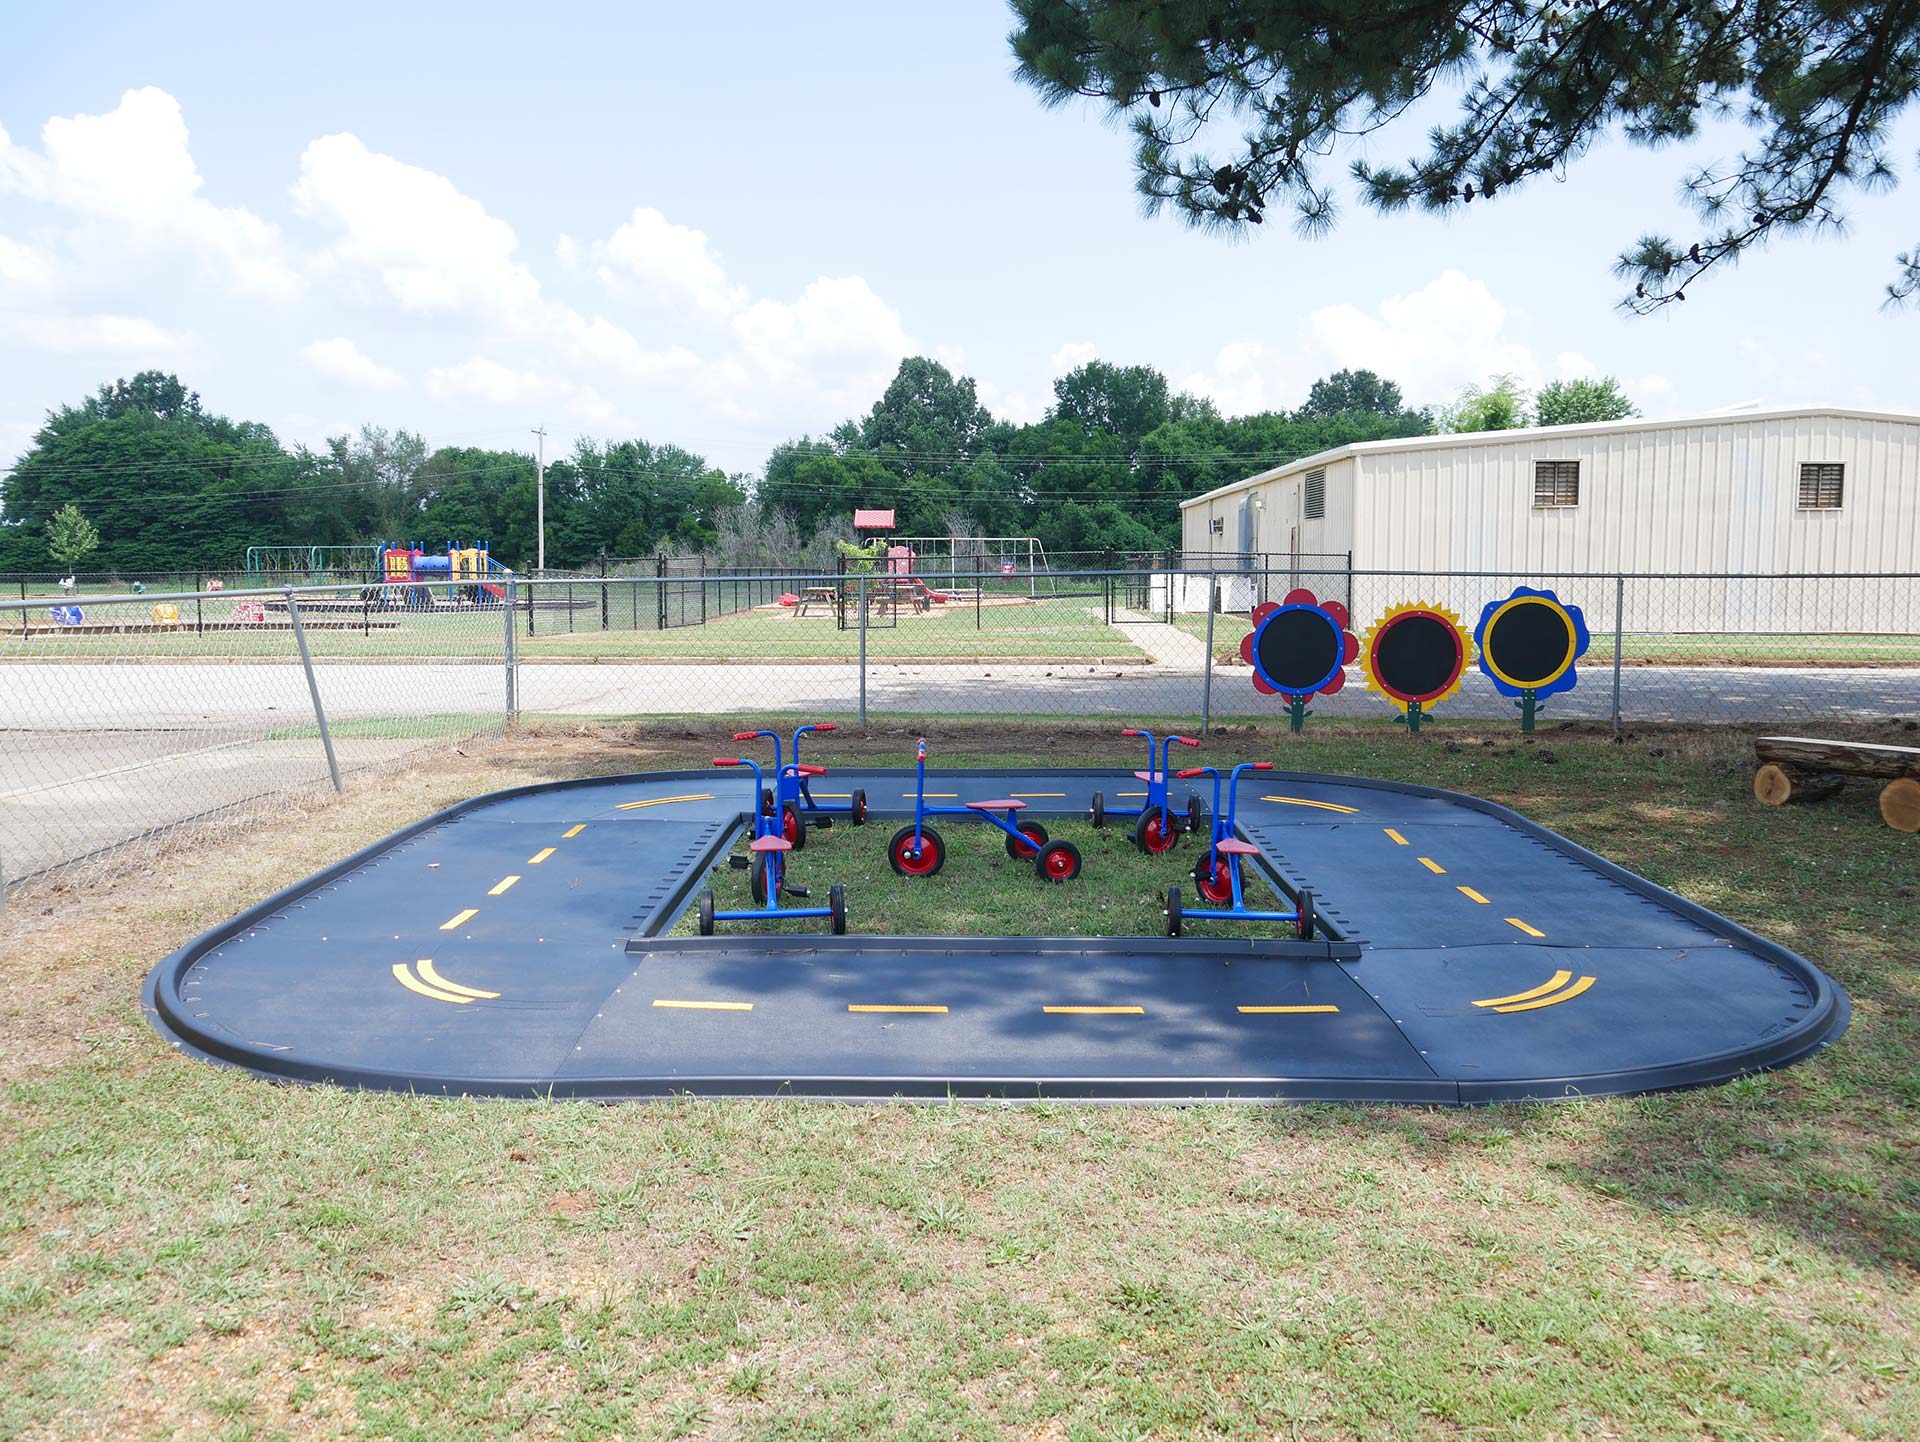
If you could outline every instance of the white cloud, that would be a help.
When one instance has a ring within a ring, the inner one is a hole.
[[[300,351],[301,358],[311,367],[322,374],[359,388],[378,391],[392,391],[404,388],[407,382],[400,373],[374,361],[363,353],[350,338],[337,337],[332,339],[312,342]]]
[[[51,291],[53,283],[53,267],[51,259],[33,248],[0,234],[0,296],[10,297],[16,302],[29,296],[41,296]]]
[[[514,369],[484,357],[475,357],[454,366],[429,370],[425,387],[434,398],[445,401],[478,401],[488,405],[524,407],[543,403],[564,405],[570,413],[586,419],[603,421],[615,418],[616,410],[594,387],[577,384],[565,376]]]
[[[286,259],[278,230],[248,210],[219,206],[201,196],[202,180],[191,154],[188,131],[176,99],[165,91],[150,87],[126,92],[115,109],[104,114],[51,118],[43,128],[44,154],[16,145],[0,130],[0,187],[67,213],[82,222],[69,239],[105,265],[114,257],[192,257],[225,288],[248,297],[287,300],[301,289],[301,279]]]
[[[1096,358],[1097,352],[1095,345],[1089,342],[1068,342],[1059,347],[1049,359],[1050,373],[1054,376],[1064,375]]]
[[[687,306],[708,315],[726,317],[744,308],[748,300],[746,289],[732,282],[703,232],[670,222],[656,209],[641,207],[598,248],[598,276],[616,295],[634,295],[670,305]]]
[[[1650,373],[1640,377],[1634,388],[1635,392],[1644,396],[1667,395],[1672,393],[1674,389],[1672,381],[1664,374]]]
[[[829,378],[890,372],[911,348],[900,314],[882,300],[860,276],[816,279],[790,304],[761,299],[734,318],[733,331],[746,359],[773,377],[791,377],[802,367],[821,367]]]
[[[1315,310],[1306,323],[1311,346],[1336,369],[1364,366],[1398,382],[1410,398],[1448,398],[1464,386],[1509,372],[1531,387],[1540,383],[1540,368],[1532,350],[1505,335],[1506,310],[1484,283],[1450,269],[1416,292],[1384,298],[1372,314],[1346,303]]]
[[[1597,378],[1600,374],[1598,366],[1588,358],[1577,352],[1563,351],[1556,356],[1554,370],[1555,378],[1574,379],[1588,379]]]
[[[1209,370],[1189,373],[1180,380],[1178,389],[1211,398],[1223,413],[1230,415],[1289,408],[1304,399],[1304,385],[1295,385],[1296,364],[1289,353],[1275,351],[1258,342],[1232,342],[1222,346]]]
[[[65,354],[97,355],[126,360],[161,363],[175,360],[187,350],[191,338],[186,333],[170,331],[142,317],[111,314],[18,316],[13,329],[28,343],[44,350]]]

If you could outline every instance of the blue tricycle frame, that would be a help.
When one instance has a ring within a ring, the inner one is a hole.
[[[897,875],[908,878],[931,877],[945,865],[946,847],[938,831],[925,823],[928,816],[953,816],[986,821],[1005,833],[1007,855],[1015,860],[1032,859],[1038,878],[1060,883],[1077,877],[1083,865],[1079,851],[1070,841],[1049,839],[1045,828],[1036,822],[1015,823],[1007,818],[1025,808],[1025,802],[1017,799],[976,801],[957,806],[930,806],[925,793],[927,741],[919,737],[916,752],[915,820],[897,831],[888,842],[888,859]]]
[[[1243,860],[1260,854],[1258,847],[1239,837],[1236,829],[1237,789],[1242,773],[1274,769],[1271,762],[1245,762],[1231,768],[1225,808],[1220,807],[1222,776],[1216,767],[1195,767],[1178,772],[1180,778],[1208,775],[1212,780],[1214,818],[1208,848],[1201,853],[1190,873],[1202,898],[1217,904],[1209,908],[1185,908],[1178,884],[1169,887],[1166,900],[1167,935],[1180,937],[1187,920],[1292,923],[1302,941],[1313,938],[1315,919],[1312,891],[1302,889],[1294,911],[1257,910],[1247,906],[1243,874]]]
[[[781,831],[797,850],[805,846],[809,823],[824,829],[832,827],[834,816],[847,815],[855,826],[864,825],[869,810],[864,788],[855,788],[846,806],[824,806],[814,798],[809,787],[813,776],[826,774],[826,768],[805,765],[800,759],[801,737],[810,732],[831,732],[838,729],[834,722],[801,724],[791,733],[790,761],[783,761],[780,733],[770,730],[734,732],[735,742],[769,738],[773,744],[775,784],[760,791],[761,811],[781,818]]]
[[[1139,808],[1107,807],[1101,792],[1094,792],[1089,809],[1089,819],[1094,828],[1102,828],[1110,817],[1137,817],[1132,835],[1135,846],[1147,854],[1163,854],[1175,847],[1181,829],[1197,830],[1205,818],[1205,808],[1198,795],[1189,794],[1183,817],[1171,807],[1169,758],[1172,744],[1198,748],[1200,741],[1171,733],[1159,744],[1151,731],[1128,727],[1120,734],[1132,738],[1145,738],[1148,769],[1133,774],[1148,784],[1147,798]]]
[[[714,766],[750,768],[753,776],[753,838],[750,844],[750,888],[759,909],[718,911],[711,888],[703,890],[697,899],[699,935],[713,936],[716,923],[817,918],[829,919],[833,935],[846,934],[847,916],[844,885],[840,883],[831,884],[828,906],[781,907],[780,902],[782,891],[804,898],[810,894],[805,888],[784,886],[786,855],[794,845],[783,833],[778,815],[768,813],[763,806],[764,777],[760,765],[749,758],[715,757]]]

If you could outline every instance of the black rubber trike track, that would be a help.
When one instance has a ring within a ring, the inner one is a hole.
[[[1312,888],[1325,936],[1307,944],[1246,934],[1104,939],[664,935],[746,825],[739,781],[709,771],[652,773],[524,787],[474,798],[411,826],[211,930],[153,968],[144,993],[152,1023],[184,1052],[273,1078],[425,1093],[624,1100],[678,1095],[1121,1101],[1314,1099],[1462,1104],[1653,1091],[1711,1083],[1796,1061],[1838,1039],[1850,1019],[1846,994],[1814,965],[1494,804],[1460,794],[1383,781],[1271,772],[1241,794],[1240,827],[1283,892]],[[941,770],[957,801],[1024,795],[1030,817],[1083,817],[1095,789],[1117,804],[1140,785],[1126,770]],[[836,770],[820,787],[868,792],[874,819],[860,835],[878,847],[911,805],[911,770]],[[1168,858],[1169,881],[1183,881],[1184,847]]]

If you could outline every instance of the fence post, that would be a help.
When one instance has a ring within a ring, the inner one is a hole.
[[[1205,653],[1202,704],[1202,736],[1207,735],[1210,730],[1211,710],[1211,693],[1214,669],[1214,637],[1215,619],[1213,574],[1210,570],[1206,576],[1206,598],[1207,620],[1205,636]],[[1171,588],[1172,582],[1171,576],[1168,581]]]
[[[667,570],[667,559],[663,552],[656,555],[656,590],[657,630],[663,632],[668,628],[666,595],[664,581]]]
[[[517,578],[509,577],[504,590],[504,659],[506,698],[506,717],[509,722],[518,714],[517,681],[517,650],[514,620]]]
[[[607,570],[607,562],[604,553],[599,557],[599,567],[602,584],[600,589],[601,609],[601,620],[603,632],[609,630],[609,592],[606,584]]]
[[[982,599],[985,579],[984,573],[975,577],[975,595],[976,629],[978,633],[982,628]]]
[[[1624,626],[1624,593],[1625,575],[1616,575],[1615,620],[1615,637],[1612,684],[1612,734],[1617,738],[1621,733],[1621,685],[1622,645]]]
[[[867,725],[867,574],[864,569],[859,572],[858,582],[859,628],[859,723],[863,731]]]
[[[28,636],[30,629],[30,614],[23,604],[21,612],[23,637]],[[19,580],[20,597],[23,603],[28,599],[28,584],[24,574]]]
[[[336,792],[343,792],[343,783],[321,697],[297,600],[293,589],[290,585],[285,589],[290,618],[304,670],[333,786]]]
[[[195,580],[194,589],[196,593],[195,604],[196,635],[204,635],[204,626],[201,594],[204,590],[204,581],[203,572],[197,568],[195,574]]]
[[[700,609],[700,625],[704,626],[707,622],[707,564],[703,553],[700,559],[700,578],[699,587]]]

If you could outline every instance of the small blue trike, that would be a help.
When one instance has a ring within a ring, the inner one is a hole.
[[[1209,845],[1196,862],[1190,874],[1202,900],[1213,903],[1212,908],[1184,908],[1179,885],[1169,886],[1166,901],[1167,932],[1170,937],[1180,936],[1187,921],[1275,922],[1294,925],[1300,940],[1312,939],[1315,921],[1312,891],[1302,890],[1295,911],[1256,910],[1247,906],[1243,865],[1247,858],[1260,856],[1260,847],[1239,837],[1236,830],[1237,788],[1243,772],[1273,770],[1272,762],[1250,762],[1233,767],[1227,785],[1226,807],[1221,807],[1221,774],[1213,767],[1190,768],[1176,773],[1182,779],[1205,775],[1212,779],[1214,817]]]
[[[888,858],[895,872],[904,877],[931,877],[943,867],[947,852],[939,832],[925,823],[928,816],[954,816],[985,820],[1005,833],[1007,854],[1015,860],[1032,859],[1039,879],[1056,882],[1071,880],[1080,873],[1082,863],[1078,849],[1069,841],[1049,839],[1044,827],[1035,821],[1014,822],[1011,818],[1026,806],[1024,800],[1010,799],[975,801],[959,806],[930,806],[925,793],[927,742],[922,737],[917,742],[915,810],[914,822],[898,830],[889,841]]]
[[[1148,786],[1145,802],[1138,808],[1107,807],[1100,792],[1093,793],[1088,816],[1093,827],[1102,828],[1110,817],[1136,817],[1132,835],[1136,847],[1149,854],[1162,854],[1174,848],[1181,830],[1197,830],[1206,817],[1203,804],[1197,795],[1189,794],[1184,810],[1176,813],[1170,801],[1169,760],[1172,744],[1198,748],[1198,740],[1170,734],[1158,745],[1152,732],[1128,727],[1120,733],[1127,738],[1145,738],[1148,769],[1133,774]]]
[[[759,910],[717,911],[712,889],[702,890],[697,902],[699,935],[712,936],[717,922],[725,922],[828,918],[834,935],[845,934],[848,925],[844,886],[837,882],[830,886],[828,907],[781,907],[781,894],[805,899],[811,895],[808,888],[784,884],[785,858],[794,845],[781,832],[781,821],[761,805],[765,779],[758,764],[749,759],[717,756],[712,763],[717,767],[744,767],[753,771],[753,837],[749,847],[750,892]]]
[[[811,795],[811,778],[827,774],[826,767],[803,763],[800,758],[801,737],[810,732],[831,732],[838,729],[834,722],[802,724],[791,735],[790,761],[783,761],[780,734],[771,730],[745,731],[733,734],[734,741],[748,741],[764,737],[773,741],[775,785],[761,789],[761,812],[781,818],[781,832],[797,850],[805,846],[809,824],[824,829],[830,828],[836,815],[846,815],[856,827],[864,824],[869,810],[864,788],[855,788],[845,806],[824,806]]]

